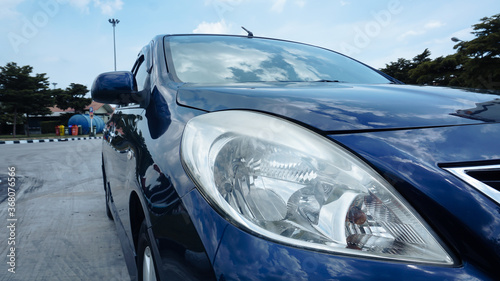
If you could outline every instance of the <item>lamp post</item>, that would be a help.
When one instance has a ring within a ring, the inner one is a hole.
[[[464,42],[456,37],[452,37],[451,40],[452,41],[456,43],[459,42]]]
[[[120,21],[117,19],[109,19],[109,23],[111,23],[113,27],[113,35],[114,51],[114,69],[116,72],[116,50],[115,33],[115,27]]]

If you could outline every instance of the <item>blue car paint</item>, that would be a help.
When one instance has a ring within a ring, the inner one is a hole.
[[[216,275],[232,280],[242,276],[249,280],[274,280],[282,278],[296,280],[321,280],[327,276],[340,280],[438,280],[473,279],[486,280],[494,276],[498,270],[500,243],[500,207],[477,191],[440,168],[439,163],[450,163],[451,159],[460,160],[488,161],[489,157],[484,152],[500,155],[500,147],[494,145],[500,141],[500,124],[491,124],[483,126],[471,125],[461,127],[454,127],[359,134],[333,135],[332,139],[348,147],[370,163],[404,195],[418,212],[447,244],[452,253],[456,253],[459,264],[455,267],[444,267],[369,260],[308,251],[277,244],[244,232],[229,224],[210,207],[196,189],[183,199],[195,211],[194,217],[211,218],[194,221],[198,229],[208,229],[207,233],[219,233],[210,237],[219,237],[223,228],[224,232],[214,265]],[[478,144],[472,151],[462,152],[459,158],[454,157],[454,143],[457,139],[468,141],[478,140]],[[495,138],[481,138],[481,130],[497,133]],[[428,141],[433,136],[442,140],[435,142]],[[402,149],[401,143],[406,143],[406,149]]]
[[[477,268],[466,263],[456,267],[444,267],[372,260],[353,257],[316,252],[277,244],[245,232],[228,223],[212,209],[198,191],[194,190],[183,200],[196,211],[201,219],[194,221],[198,229],[207,229],[206,234],[211,233],[216,229],[223,230],[223,236],[214,259],[214,267],[216,276],[221,280],[356,280],[464,280],[477,278],[481,280],[488,280],[487,276]]]
[[[490,101],[500,98],[499,96],[484,93],[438,87],[409,86],[405,85],[362,85],[327,83],[276,83],[260,84],[245,83],[240,85],[219,86],[185,85],[179,89],[177,99],[180,104],[208,111],[212,111],[232,109],[247,109],[268,112],[295,120],[322,132],[335,131],[368,130],[474,124],[483,122],[480,120],[462,118],[455,115],[457,111],[474,107],[478,103]]]
[[[152,108],[119,108],[107,126],[103,148],[103,158],[112,182],[119,184],[112,187],[115,220],[122,222],[126,235],[119,236],[130,240],[134,239],[133,226],[126,218],[132,216],[126,205],[126,195],[137,194],[154,242],[154,254],[161,279],[170,280],[173,265],[181,272],[177,278],[185,280],[280,280],[284,279],[299,280],[470,280],[493,280],[500,275],[499,225],[500,209],[498,205],[468,185],[441,169],[440,165],[461,162],[486,162],[500,158],[499,120],[481,117],[484,108],[490,112],[499,112],[498,107],[480,105],[496,101],[500,96],[486,92],[443,88],[396,85],[355,85],[331,83],[246,83],[222,86],[192,85],[173,82],[164,62],[161,41],[159,36],[152,44],[154,94]],[[186,174],[179,158],[179,144],[185,123],[193,117],[211,111],[243,109],[270,113],[303,125],[346,147],[375,168],[404,196],[443,241],[454,256],[457,264],[452,267],[400,263],[310,251],[269,241],[236,228],[209,205]],[[186,254],[172,260],[175,251],[168,248],[173,240],[181,245],[184,251],[202,253],[194,259]],[[183,226],[186,233],[173,233],[167,228]],[[109,135],[111,126],[125,133],[121,135]],[[135,254],[133,242],[121,244]],[[162,194],[162,188],[176,191]],[[205,253],[208,263],[202,261]],[[455,147],[467,149],[456,151]],[[126,160],[130,152],[131,160]]]
[[[442,166],[463,162],[489,163],[496,164],[500,151],[500,124],[485,124],[480,126],[474,125],[455,127],[371,133],[352,135],[336,135],[331,137],[360,155],[376,168],[403,194],[436,231],[445,236],[444,240],[450,242],[461,258],[480,267],[489,272],[498,272],[500,248],[500,207],[486,196],[443,170]],[[458,149],[465,146],[468,149]],[[483,136],[488,132],[488,137]]]

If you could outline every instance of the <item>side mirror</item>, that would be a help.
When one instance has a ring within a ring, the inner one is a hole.
[[[131,103],[140,103],[135,78],[130,71],[117,71],[113,72],[108,72],[98,75],[94,81],[91,90],[92,99],[98,102],[109,104],[116,104],[125,105]]]

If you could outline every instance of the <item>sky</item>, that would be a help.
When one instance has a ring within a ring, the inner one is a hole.
[[[113,28],[108,19],[116,19],[120,21],[115,27],[117,70],[130,70],[141,48],[150,42],[153,37],[160,34],[208,33],[245,35],[241,25],[253,32],[255,36],[270,37],[302,42],[325,47],[345,54],[376,68],[382,68],[399,58],[411,59],[428,48],[433,58],[454,53],[452,36],[464,40],[474,39],[471,26],[480,22],[482,17],[490,17],[500,12],[499,0],[456,0],[452,1],[436,0],[244,0],[144,0],[140,1],[122,0],[0,0],[0,65],[4,66],[10,62],[15,62],[20,66],[28,65],[33,66],[33,73],[46,73],[52,87],[65,89],[72,83],[79,83],[91,88],[94,78],[100,73],[114,70]]]

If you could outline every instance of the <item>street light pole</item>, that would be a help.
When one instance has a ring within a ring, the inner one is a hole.
[[[109,19],[109,23],[111,23],[113,27],[113,35],[114,51],[114,69],[116,72],[116,49],[115,32],[115,27],[120,21],[117,19]]]

